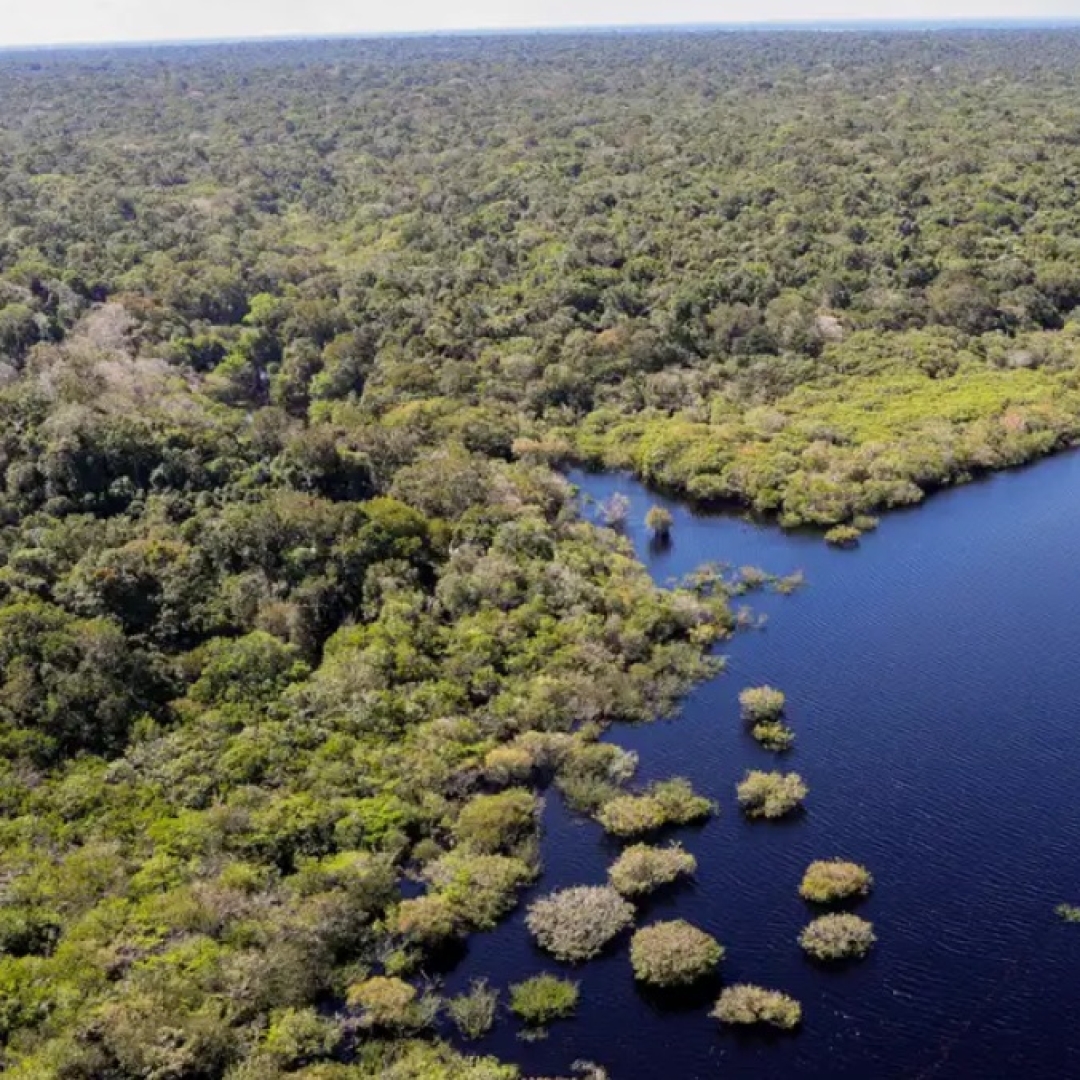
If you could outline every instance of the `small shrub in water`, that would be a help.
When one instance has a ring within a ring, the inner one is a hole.
[[[510,987],[511,1010],[531,1027],[542,1027],[557,1019],[569,1016],[575,1010],[580,993],[576,983],[548,974],[541,974]]]
[[[765,1024],[786,1030],[794,1029],[801,1021],[802,1010],[800,1004],[794,999],[783,993],[748,984],[736,984],[724,989],[710,1015],[723,1023],[735,1025],[748,1025]]]
[[[529,908],[525,922],[539,945],[559,959],[570,962],[582,962],[597,956],[610,941],[630,925],[634,917],[634,909],[615,889],[603,886],[580,886],[561,890],[535,901]]]
[[[696,859],[679,846],[657,847],[645,844],[636,844],[626,849],[608,870],[610,884],[622,895],[628,897],[642,896],[681,877],[694,874],[697,866]]]
[[[862,534],[860,529],[849,525],[838,525],[826,531],[824,539],[829,545],[842,548],[852,548],[857,547]]]
[[[625,527],[630,508],[630,501],[623,493],[617,492],[600,504],[600,512],[603,522],[611,528],[618,529]]]
[[[786,698],[782,691],[770,686],[748,687],[739,693],[740,708],[743,719],[751,723],[773,722],[779,720],[785,708]]]
[[[790,595],[802,587],[805,582],[804,575],[798,571],[784,577],[776,579],[773,586],[776,592],[782,595]]]
[[[631,939],[630,956],[635,976],[638,980],[654,986],[669,987],[689,985],[712,972],[720,962],[724,951],[721,945],[710,935],[683,920],[655,923],[638,930]]]
[[[808,789],[801,777],[795,773],[768,772],[752,770],[748,772],[737,788],[738,800],[746,816],[753,818],[778,819],[797,810],[808,793]]]
[[[766,721],[754,725],[751,730],[752,736],[765,748],[774,751],[781,752],[790,749],[795,740],[795,732],[787,725],[778,721]]]
[[[1080,924],[1080,906],[1073,905],[1065,903],[1061,903],[1055,907],[1055,912],[1062,921],[1072,924]]]
[[[658,506],[652,506],[646,514],[645,523],[648,529],[659,539],[667,539],[670,535],[674,520],[670,512],[665,508]]]
[[[871,923],[853,914],[831,914],[822,916],[812,921],[800,934],[799,941],[804,951],[817,959],[831,961],[864,957],[877,940]]]
[[[735,590],[740,592],[753,591],[763,588],[770,579],[769,575],[759,567],[751,565],[746,565],[739,567],[734,582]]]
[[[464,1039],[474,1040],[483,1037],[493,1027],[498,1003],[498,992],[489,987],[486,980],[480,978],[472,983],[468,992],[448,1000],[446,1004],[447,1012]]]
[[[800,895],[811,902],[824,904],[831,903],[869,894],[873,883],[872,877],[868,870],[859,864],[838,859],[813,861],[806,870],[799,888]]]

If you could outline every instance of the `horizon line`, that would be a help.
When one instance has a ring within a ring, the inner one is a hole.
[[[145,38],[0,44],[0,54],[94,50],[333,42],[529,36],[567,36],[575,34],[626,34],[727,32],[732,33],[854,31],[878,28],[902,31],[946,32],[952,30],[1080,29],[1079,14],[1074,16],[1043,16],[833,19],[733,20],[721,22],[696,22],[616,24],[543,24],[516,26],[485,26],[438,29],[294,33],[195,38]]]

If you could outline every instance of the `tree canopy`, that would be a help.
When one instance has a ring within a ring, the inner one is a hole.
[[[457,1054],[431,1036],[438,1001],[411,980],[429,954],[504,917],[539,871],[539,790],[552,778],[573,805],[627,837],[707,816],[712,804],[675,779],[632,791],[633,756],[597,740],[610,722],[660,717],[715,664],[709,649],[733,627],[725,582],[657,589],[618,530],[588,524],[556,467],[573,460],[629,467],[652,483],[778,515],[781,524],[858,525],[869,509],[913,503],[934,487],[1052,452],[1080,438],[1080,32],[575,35],[241,45],[6,55],[0,69],[0,962],[0,1069],[14,1080],[430,1077],[512,1080],[514,1068]],[[687,872],[692,861],[660,848],[641,874],[620,859],[628,894]],[[794,1024],[798,1009],[768,997],[731,1016]],[[478,1031],[496,1006],[485,990],[455,1014]],[[632,906],[606,887],[601,892],[623,930]]]

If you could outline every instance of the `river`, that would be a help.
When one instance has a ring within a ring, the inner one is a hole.
[[[527,1076],[567,1074],[576,1058],[597,1061],[617,1080],[724,1077],[859,1080],[1080,1076],[1080,928],[1056,920],[1054,904],[1080,898],[1080,453],[933,496],[923,507],[887,516],[855,551],[830,550],[817,536],[787,533],[731,515],[708,515],[649,492],[628,476],[575,474],[570,478],[597,501],[619,490],[632,500],[627,532],[641,559],[660,584],[711,560],[805,574],[806,586],[794,595],[756,594],[748,602],[768,616],[766,629],[741,633],[724,645],[728,671],[693,691],[676,720],[614,728],[606,737],[640,754],[639,781],[681,774],[723,807],[717,819],[675,835],[699,860],[696,881],[646,903],[638,923],[679,916],[711,932],[726,946],[722,981],[759,983],[797,996],[804,1008],[803,1026],[795,1035],[772,1037],[724,1030],[706,1014],[713,1000],[674,1000],[643,992],[632,980],[625,941],[609,954],[572,972],[582,987],[576,1018],[555,1024],[544,1041],[523,1043],[507,1018],[471,1049],[518,1062]],[[874,922],[879,942],[867,961],[840,970],[824,970],[804,958],[795,939],[811,913],[796,893],[802,871],[810,860],[833,855],[865,863],[875,876],[876,890],[858,911]],[[552,790],[544,812],[544,875],[525,900],[564,885],[601,882],[619,848],[593,823],[570,814]],[[523,927],[523,907],[495,931],[473,937],[445,988],[454,993],[482,974],[500,988],[542,970],[569,971],[536,950]],[[747,823],[734,802],[735,783],[750,767],[796,769],[810,785],[806,816],[787,823]],[[797,746],[780,759],[755,745],[738,718],[738,690],[764,682],[784,689]],[[666,505],[675,518],[670,548],[654,550],[642,520],[652,504]]]

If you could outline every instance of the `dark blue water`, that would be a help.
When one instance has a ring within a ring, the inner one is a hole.
[[[608,738],[641,753],[640,780],[683,774],[723,806],[718,819],[677,836],[700,862],[697,881],[647,905],[644,918],[684,917],[714,934],[727,948],[722,980],[755,982],[792,993],[804,1004],[804,1027],[794,1036],[769,1039],[733,1033],[706,1016],[712,1001],[672,1003],[641,993],[632,980],[626,947],[575,970],[583,995],[577,1018],[555,1025],[543,1042],[523,1043],[508,1019],[475,1048],[520,1063],[527,1075],[566,1074],[575,1058],[598,1061],[618,1080],[721,1077],[862,1079],[1080,1077],[1080,929],[1057,922],[1053,905],[1080,896],[1080,457],[1076,453],[935,497],[918,510],[892,515],[855,551],[833,551],[819,540],[723,516],[702,516],[623,477],[574,475],[575,482],[599,500],[619,489],[633,500],[628,535],[658,582],[714,560],[806,574],[807,586],[795,596],[758,595],[751,602],[770,616],[766,630],[741,634],[725,646],[728,672],[694,691],[676,721],[614,729]],[[836,855],[867,863],[878,885],[861,912],[874,921],[880,942],[868,961],[842,971],[821,970],[804,959],[795,940],[809,913],[795,891],[808,860]],[[803,774],[810,787],[807,816],[789,824],[747,823],[735,806],[734,785],[748,767],[776,767],[777,758],[753,744],[737,717],[738,690],[764,681],[784,689],[798,742],[780,761]],[[554,793],[545,804],[544,876],[528,897],[574,883],[600,883],[618,849],[595,824],[570,815]],[[520,911],[496,931],[470,939],[469,952],[447,982],[450,993],[482,974],[500,988],[540,970],[561,970],[530,944]],[[671,550],[651,553],[642,519],[656,501],[676,517]]]

